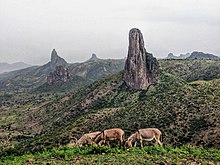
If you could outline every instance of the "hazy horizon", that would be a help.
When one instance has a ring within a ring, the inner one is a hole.
[[[21,61],[33,65],[40,65],[49,61],[52,49],[55,48],[59,55],[69,63],[82,62],[90,58],[93,52],[100,58],[123,58],[127,56],[128,38],[128,33],[131,28],[135,27],[140,29],[144,36],[145,46],[148,52],[153,53],[154,57],[161,58],[167,56],[168,52],[176,55],[198,51],[220,55],[220,1],[216,0],[181,0],[177,1],[173,0],[167,0],[166,3],[162,0],[138,0],[131,2],[124,0],[117,1],[115,0],[110,1],[96,0],[91,1],[67,0],[63,1],[59,0],[40,0],[36,1],[20,0],[19,1],[13,0],[0,0],[0,20],[1,24],[0,31],[1,38],[0,39],[0,63],[5,62],[12,63]]]

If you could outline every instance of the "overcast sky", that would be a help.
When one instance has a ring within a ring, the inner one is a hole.
[[[49,61],[51,52],[54,47],[57,50],[58,54],[69,62],[80,62],[88,59],[92,53],[96,53],[99,58],[123,58],[127,56],[128,40],[128,33],[131,28],[135,27],[140,29],[144,36],[146,50],[157,57],[165,57],[170,52],[177,54],[190,52],[197,50],[220,55],[220,0],[129,0],[32,0],[0,0],[0,62],[13,62],[22,61],[31,64],[43,64]]]

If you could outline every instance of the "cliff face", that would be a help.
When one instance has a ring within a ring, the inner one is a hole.
[[[57,66],[56,65],[56,70],[54,72],[50,72],[50,73],[47,77],[47,83],[50,85],[60,81],[62,82],[66,82],[70,79],[70,75],[69,74],[68,69],[65,68],[61,65]]]
[[[144,41],[143,36],[140,30],[135,28],[130,30],[129,35],[129,43],[128,54],[127,59],[125,65],[125,72],[124,79],[127,86],[134,89],[146,89],[151,85],[156,83],[157,82],[157,78],[159,71],[159,65],[157,60],[153,56],[153,55],[147,52],[144,46]]]
[[[65,82],[69,80],[70,79],[70,75],[69,72],[67,68],[68,63],[62,58],[59,56],[58,55],[55,49],[53,49],[51,55],[51,61],[49,63],[45,65],[46,67],[50,66],[48,67],[54,71],[50,72],[48,76],[47,77],[47,82],[49,85],[54,84],[58,82]]]

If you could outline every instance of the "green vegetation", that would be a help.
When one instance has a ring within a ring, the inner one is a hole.
[[[127,137],[138,129],[148,127],[153,127],[160,128],[163,133],[163,141],[167,144],[177,145],[188,144],[211,146],[219,146],[219,134],[217,133],[220,116],[218,107],[220,106],[219,90],[220,88],[220,80],[218,79],[204,83],[191,83],[189,84],[182,80],[172,75],[162,72],[160,76],[160,81],[156,86],[152,86],[147,92],[143,91],[127,90],[125,86],[120,86],[117,90],[110,92],[112,93],[101,97],[97,100],[92,102],[88,105],[88,112],[77,119],[71,120],[63,127],[57,132],[60,139],[73,135],[78,137],[81,135],[81,131],[86,132],[100,130],[113,127],[119,127],[125,130],[126,136]]]
[[[0,147],[0,156],[30,154],[46,152],[52,148],[66,145],[74,137],[79,138],[82,134],[93,131],[102,130],[113,127],[121,127],[125,132],[125,138],[139,129],[147,127],[154,127],[159,128],[162,132],[163,143],[178,148],[186,145],[190,145],[220,148],[220,114],[219,110],[220,104],[220,71],[217,73],[220,63],[219,61],[213,61],[165,60],[160,62],[161,68],[158,84],[150,87],[148,91],[136,90],[128,89],[123,83],[123,72],[118,73],[97,81],[85,87],[82,87],[76,90],[60,92],[55,88],[62,88],[62,86],[52,87],[47,92],[46,87],[41,89],[45,92],[36,91],[19,93],[16,95],[6,93],[1,95],[1,100],[0,114],[1,118],[0,127],[0,140],[6,141],[10,133],[12,137],[7,141],[6,145]],[[125,157],[130,154],[131,159],[138,160],[139,158],[129,151],[125,153],[119,149],[123,153],[112,155],[109,151],[104,155],[82,155],[78,153],[71,160],[88,159],[104,161],[107,155],[114,160],[119,156]],[[37,158],[33,161],[42,161]],[[59,161],[62,159],[56,159],[53,161]],[[212,149],[204,151],[211,152]],[[53,157],[48,160],[52,161]],[[164,157],[160,155],[157,157]],[[208,161],[209,159],[203,159]]]
[[[142,149],[138,148],[129,148],[131,149],[123,148],[111,148],[111,149],[106,146],[100,147],[94,146],[79,148],[80,147],[71,148],[64,147],[58,148],[54,148],[47,151],[35,153],[36,154],[27,154],[20,156],[8,156],[0,159],[0,164],[47,164],[45,163],[54,164],[115,164],[153,164],[164,164],[193,163],[200,163],[204,164],[220,162],[220,150],[215,149],[211,148],[207,149],[200,147],[185,146],[179,147],[173,147],[169,146],[165,147],[155,146],[146,146]]]
[[[169,73],[181,78],[189,82],[200,80],[211,80],[216,78],[220,78],[220,61],[206,60],[161,60],[160,62],[161,70],[162,70]]]
[[[71,80],[66,82],[67,83],[59,82],[58,82],[52,85],[49,85],[46,83],[35,89],[34,88],[34,92],[38,93],[41,92],[41,93],[50,92],[56,91],[57,92],[70,92],[70,90],[73,91],[78,88],[85,86],[92,83],[94,81],[92,81],[88,79],[83,78],[79,76],[75,76],[71,77]]]

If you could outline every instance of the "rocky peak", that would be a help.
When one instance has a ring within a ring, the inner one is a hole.
[[[66,82],[70,79],[70,75],[68,69],[65,68],[61,65],[55,67],[57,68],[52,72],[50,72],[50,73],[47,77],[47,82],[49,85],[54,84],[61,81],[62,82]]]
[[[53,49],[51,55],[51,63],[50,61],[52,68],[54,68],[59,65],[66,66],[67,64],[67,63],[64,59],[59,56],[58,55],[55,49]]]
[[[99,60],[99,59],[95,53],[94,52],[89,60],[90,61],[95,61]]]
[[[55,49],[53,49],[51,55],[51,61],[54,61],[58,59],[56,58],[60,58],[59,57]]]
[[[180,54],[180,57],[184,59],[190,56],[192,54],[188,53],[185,53],[187,54]]]
[[[175,57],[173,53],[169,53],[167,57],[170,58],[171,58]]]
[[[181,54],[178,56],[174,55],[173,53],[169,53],[167,57],[164,59],[172,59],[170,60],[175,59],[185,59],[190,56],[190,53],[182,54]]]
[[[136,28],[134,28],[130,30],[129,35],[129,41],[128,54],[127,59],[125,65],[125,72],[124,76],[125,84],[129,87],[135,89],[148,89],[149,86],[156,83],[159,72],[159,64],[157,60],[153,56],[153,55],[147,52],[144,46],[144,41],[143,36],[140,30]]]

